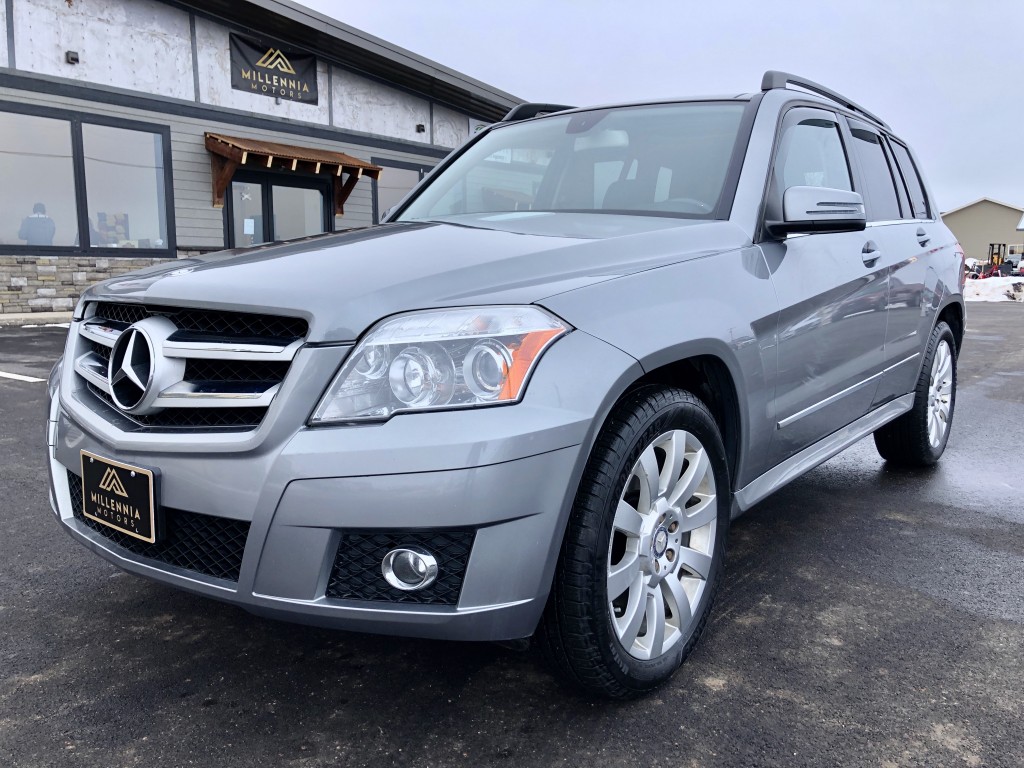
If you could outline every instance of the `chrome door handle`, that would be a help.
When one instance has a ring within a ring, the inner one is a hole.
[[[925,247],[930,241],[930,237],[924,229],[923,227],[919,227],[916,233],[920,247]]]
[[[873,267],[882,254],[882,253],[878,248],[874,241],[869,240],[864,246],[862,250],[862,260],[866,266]]]

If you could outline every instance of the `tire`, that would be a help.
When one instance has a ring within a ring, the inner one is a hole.
[[[911,410],[874,432],[875,445],[882,458],[894,464],[911,467],[925,467],[933,465],[939,460],[947,444],[955,408],[957,377],[957,349],[952,331],[945,322],[939,322],[933,330],[927,345],[920,375],[914,391],[915,399]]]
[[[538,646],[558,675],[588,693],[619,699],[637,696],[667,681],[694,647],[704,627],[722,575],[731,504],[728,466],[719,429],[706,406],[689,392],[675,388],[645,387],[627,395],[611,414],[592,450],[578,491],[563,542],[552,590],[538,633]]]

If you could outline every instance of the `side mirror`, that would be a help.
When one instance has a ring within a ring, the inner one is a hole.
[[[783,222],[767,222],[767,231],[776,236],[799,233],[829,233],[859,231],[865,229],[866,220],[862,196],[856,192],[830,188],[807,186],[795,186],[786,188],[783,199]]]

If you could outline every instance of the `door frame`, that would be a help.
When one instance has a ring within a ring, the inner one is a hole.
[[[325,232],[335,232],[335,218],[333,214],[333,186],[330,177],[311,175],[304,175],[268,169],[259,171],[245,170],[238,170],[232,178],[230,184],[237,182],[260,185],[262,194],[263,244],[274,242],[272,235],[273,217],[272,187],[277,186],[319,190],[322,194],[322,219]],[[237,248],[233,227],[233,194],[225,194],[224,217],[223,216],[225,248]]]

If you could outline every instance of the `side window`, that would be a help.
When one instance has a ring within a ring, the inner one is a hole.
[[[864,128],[858,127],[851,121],[852,146],[853,154],[858,160],[864,183],[864,194],[867,219],[873,221],[891,221],[901,219],[901,213],[893,174],[883,141],[878,133]]]
[[[852,191],[852,186],[849,168],[838,126],[834,121],[820,118],[807,118],[791,124],[783,133],[775,168],[776,179],[782,192],[792,186],[809,186],[833,188]]]
[[[906,146],[892,140],[891,145],[911,202],[911,211],[908,217],[924,219],[930,218],[928,201],[918,174]]]

